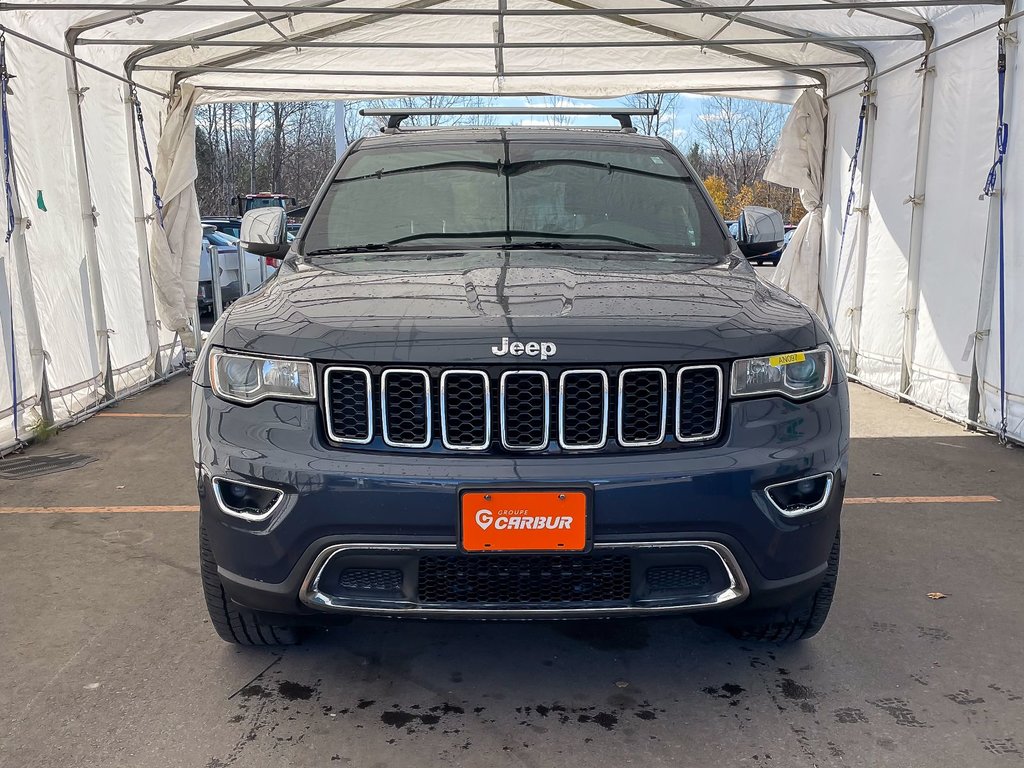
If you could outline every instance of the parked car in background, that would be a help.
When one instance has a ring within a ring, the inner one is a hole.
[[[198,291],[198,301],[201,314],[212,313],[215,305],[213,291],[212,267],[209,249],[211,245],[216,247],[219,259],[222,306],[227,307],[242,295],[239,273],[238,250],[238,238],[226,232],[215,230],[215,220],[203,220],[204,230],[202,252],[200,256],[200,271]],[[250,290],[259,286],[262,282],[260,263],[261,256],[245,251],[244,256],[247,285]],[[277,260],[267,259],[266,273],[268,277],[276,271]]]
[[[237,239],[240,233],[241,219],[234,217],[206,217],[201,220],[204,226],[209,225],[213,226],[217,231],[228,235]],[[279,265],[279,260],[271,257],[259,257],[264,259],[269,270],[275,270]],[[289,242],[294,239],[300,225],[296,225],[295,231],[289,229],[288,238]],[[256,285],[250,282],[250,288]]]
[[[777,266],[785,250],[788,246],[796,229],[796,225],[785,225],[785,231],[782,245],[774,251],[761,258],[763,263],[766,261],[773,266]]]
[[[777,265],[785,245],[785,230],[782,214],[774,209],[756,206],[748,206],[742,210],[739,220],[726,221],[730,233],[737,243],[742,254],[752,263]]]
[[[201,220],[204,226],[209,225],[213,226],[218,232],[222,232],[237,238],[240,234],[241,219],[237,217],[205,217]]]

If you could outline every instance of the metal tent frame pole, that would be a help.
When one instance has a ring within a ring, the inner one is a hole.
[[[147,336],[153,358],[153,375],[158,378],[170,371],[162,365],[159,332],[160,327],[155,306],[154,290],[149,248],[147,221],[142,184],[142,164],[140,156],[135,112],[130,85],[123,88],[123,98],[125,109],[125,128],[130,152],[129,161],[131,168],[131,191],[135,222],[136,241],[139,255],[139,273],[144,313],[147,325]]]
[[[773,72],[790,72],[801,75],[810,70],[866,67],[862,62],[846,62],[842,63],[819,63],[808,65],[790,65],[776,64],[735,67],[716,67],[592,70],[557,70],[505,71],[504,76],[509,78],[550,77],[606,77],[630,75],[674,75]],[[423,77],[438,78],[494,78],[494,72],[490,70],[462,70],[419,72],[413,73],[398,71],[354,70],[289,69],[287,74],[304,77],[382,77],[415,78]],[[137,71],[174,73],[182,80],[199,74],[261,74],[270,75],[281,74],[282,70],[274,68],[256,67],[226,67],[208,66],[182,67],[151,65],[138,65]]]
[[[867,101],[867,114],[865,120],[865,132],[863,149],[864,158],[861,164],[860,181],[860,190],[857,196],[857,206],[855,210],[858,215],[857,237],[854,253],[854,293],[851,308],[851,329],[849,357],[850,373],[857,373],[859,369],[859,356],[866,274],[867,247],[871,216],[871,174],[873,163],[873,147],[877,108],[874,100],[877,94],[874,90],[867,90],[865,94]]]
[[[36,12],[86,10],[119,12],[125,14],[148,12],[172,13],[227,13],[253,15],[256,11],[266,14],[397,15],[494,16],[495,9],[453,8],[405,9],[337,6],[333,5],[313,8],[283,4],[263,5],[257,6],[216,3],[193,5],[181,3],[125,2],[56,2],[50,3],[12,2],[0,1],[0,11],[31,11]],[[547,9],[508,9],[507,16],[583,15],[670,15],[749,14],[792,12],[798,13],[839,12],[945,7],[949,5],[948,0],[851,0],[838,7],[831,4],[782,3],[767,5],[741,5],[620,8],[574,10],[553,8]],[[960,5],[1003,5],[1003,0],[969,0]]]
[[[88,61],[49,45],[32,37],[11,29],[0,24],[0,30],[6,34],[40,48],[65,59],[103,74],[113,79],[136,87],[164,98],[169,98],[169,94],[147,86],[133,83],[129,78],[106,69]]]
[[[202,90],[207,92],[218,91],[226,91],[241,94],[286,94],[299,96],[305,95],[317,98],[321,96],[336,97],[348,97],[353,100],[375,97],[412,97],[437,95],[436,91],[399,90],[391,91],[384,89],[361,90],[322,88],[286,88],[206,84],[202,84]],[[816,84],[784,84],[765,86],[714,87],[695,89],[650,90],[645,93],[684,93],[698,95],[713,95],[723,93],[740,93],[797,90],[801,91],[810,88],[821,88]],[[552,95],[547,93],[536,91],[506,91],[501,95],[519,97],[534,96],[539,97]],[[459,93],[464,96],[479,97],[494,96],[493,92],[467,92]],[[257,101],[261,100],[255,97],[250,99],[240,99],[240,101]],[[201,99],[198,103],[208,103]]]
[[[177,38],[172,41],[149,38],[119,39],[79,38],[77,46],[123,46],[127,47],[158,46],[173,42],[183,47],[204,48],[263,48],[274,51],[298,48],[318,49],[417,50],[467,50],[500,48],[506,50],[586,49],[619,48],[708,47],[703,39],[630,41],[616,40],[597,41],[521,42],[463,42],[409,41],[403,42],[302,40],[298,37],[288,41],[234,40],[216,40],[197,38]],[[925,36],[916,33],[910,34],[843,36],[810,35],[806,37],[778,38],[722,39],[714,41],[720,46],[811,45],[838,43],[922,41]]]
[[[92,197],[91,182],[86,151],[82,102],[86,94],[80,85],[77,63],[69,57],[65,62],[73,137],[75,158],[77,171],[76,178],[85,244],[85,254],[88,295],[93,327],[89,335],[91,348],[104,389],[103,400],[114,396],[109,339],[110,331],[107,320],[96,231],[98,213]]]
[[[927,176],[934,98],[935,68],[926,54],[918,71],[922,77],[918,135],[913,191],[905,202],[912,205],[910,238],[907,273],[906,292],[903,310],[903,336],[900,390],[902,394],[909,394],[912,386],[912,371],[918,325],[918,316],[920,300],[920,276],[924,226],[924,208],[926,200]]]

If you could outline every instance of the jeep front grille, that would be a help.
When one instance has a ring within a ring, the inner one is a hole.
[[[407,448],[426,448],[432,440],[431,384],[428,372],[414,369],[388,369],[381,374],[381,393],[382,432],[384,440],[389,446]]]
[[[324,407],[327,436],[331,442],[355,447],[513,452],[550,451],[580,452],[604,450],[671,448],[712,441],[722,433],[725,376],[720,365],[703,365],[584,368],[549,367],[526,370],[490,366],[466,369],[329,366],[324,369]]]
[[[502,446],[512,450],[542,450],[548,447],[550,422],[550,399],[548,377],[544,371],[507,371],[500,376],[500,425]]]
[[[490,446],[491,424],[490,380],[486,372],[470,370],[451,370],[443,372],[440,379],[440,392],[441,428],[444,447],[454,450],[484,450]]]

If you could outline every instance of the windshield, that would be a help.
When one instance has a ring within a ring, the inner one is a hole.
[[[662,147],[516,141],[486,141],[469,144],[439,144],[357,150],[346,160],[311,222],[303,248],[308,255],[350,249],[383,250],[443,250],[510,246],[607,250],[657,251],[721,256],[727,253],[726,239],[695,181],[675,154]]]

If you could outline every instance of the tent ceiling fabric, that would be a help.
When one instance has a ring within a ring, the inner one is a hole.
[[[840,358],[859,379],[958,419],[973,420],[1024,442],[1024,204],[1024,158],[1011,130],[1009,154],[996,171],[1000,194],[978,198],[992,162],[997,108],[997,44],[1018,32],[1021,0],[948,4],[930,0],[212,0],[0,0],[10,82],[14,230],[0,261],[0,452],[41,420],[66,421],[164,375],[187,329],[197,270],[192,104],[433,94],[615,97],[638,91],[719,92],[799,105],[772,173],[801,169],[801,196],[812,211],[798,232],[797,256],[778,275],[830,318]],[[1024,102],[1017,45],[1006,45],[1006,122]],[[164,231],[159,225],[149,166],[168,199]]]
[[[747,85],[758,98],[793,102],[803,87],[819,85],[848,68],[853,79],[866,76],[875,55],[899,43],[922,51],[921,28],[957,6],[953,4],[850,10],[844,3],[813,0],[784,3],[802,10],[764,11],[776,3],[756,3],[737,14],[737,0],[693,2],[686,0],[361,0],[356,4],[325,0],[251,0],[250,6],[276,9],[260,14],[233,0],[215,6],[247,8],[244,12],[180,10],[203,5],[189,0],[166,0],[170,8],[136,11],[139,23],[129,23],[131,12],[112,10],[118,6],[151,7],[126,2],[82,3],[80,9],[34,13],[36,18],[73,31],[77,55],[87,59],[129,61],[134,80],[168,91],[185,80],[203,90],[200,100],[298,98],[344,93],[551,94],[586,97],[611,97],[644,90],[710,90]],[[446,45],[443,57],[413,47],[358,48],[357,43]],[[499,25],[506,45],[497,56],[494,46]],[[205,47],[204,42],[251,43],[235,47]],[[66,7],[55,0],[43,0],[35,5]]]

